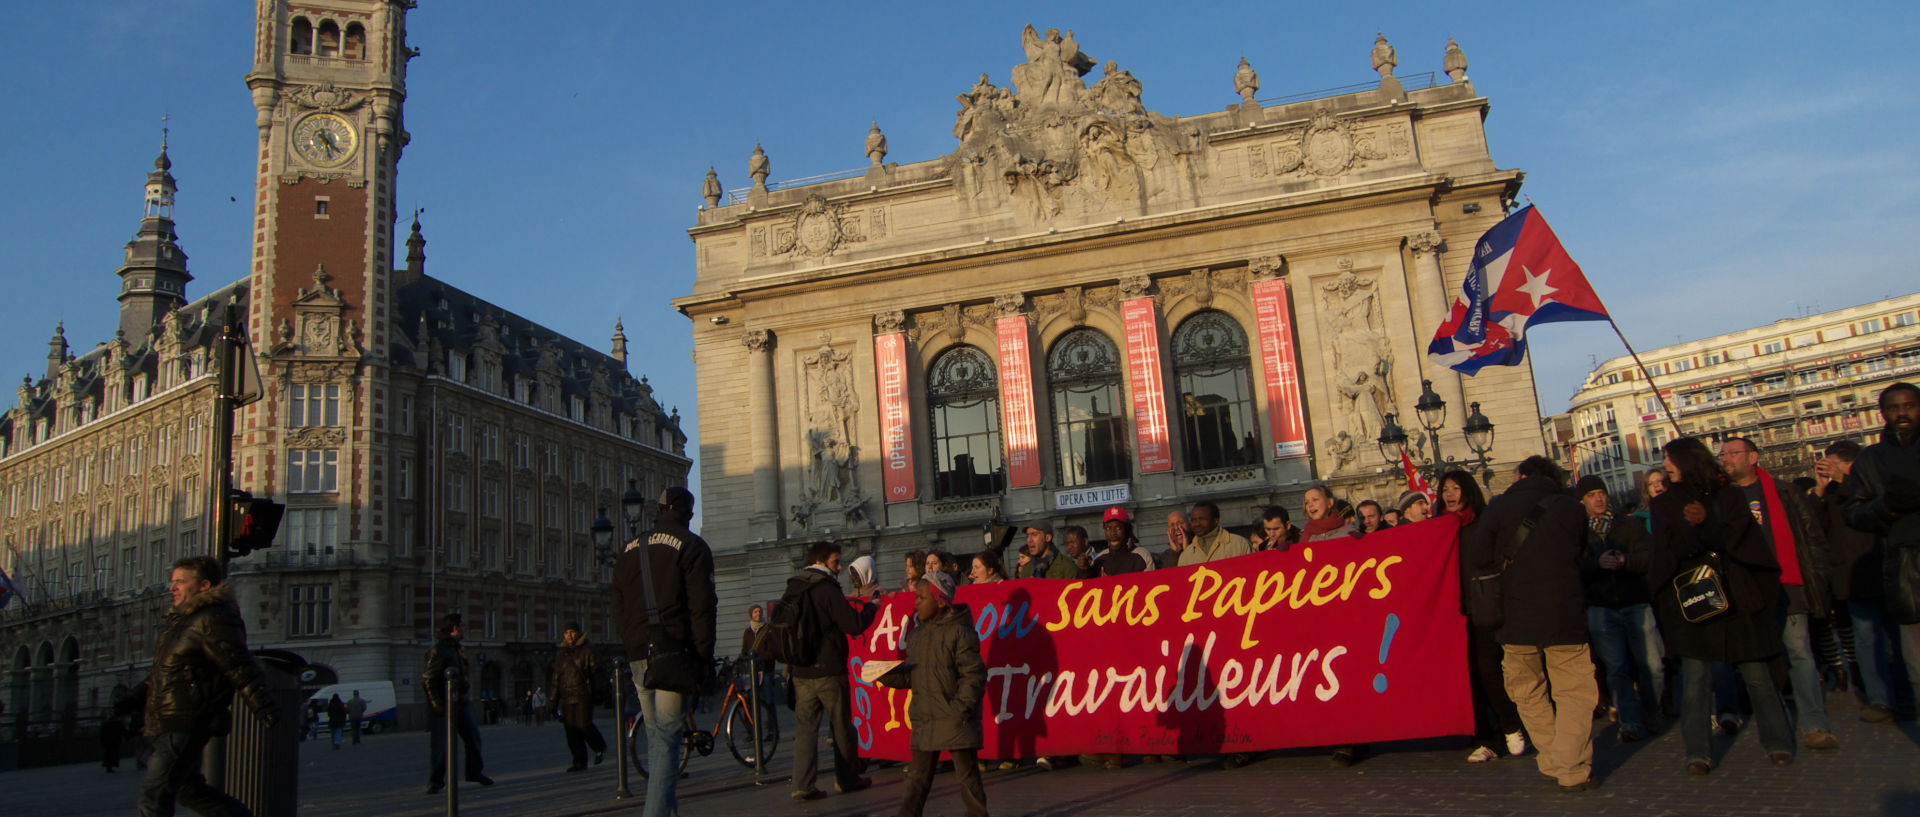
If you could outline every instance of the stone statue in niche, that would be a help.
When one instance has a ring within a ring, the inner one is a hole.
[[[860,499],[857,480],[858,452],[854,435],[854,418],[858,410],[848,353],[833,348],[830,333],[822,332],[818,349],[802,358],[808,391],[807,426],[805,437],[809,446],[809,472],[806,489],[808,500],[816,506],[838,507]]]
[[[1394,409],[1391,381],[1393,358],[1390,342],[1385,332],[1376,281],[1348,270],[1321,286],[1322,325],[1326,327],[1333,361],[1330,373],[1338,410],[1347,431],[1354,440],[1363,442],[1377,439],[1384,415]]]
[[[1245,105],[1255,105],[1255,96],[1260,87],[1260,81],[1257,73],[1252,67],[1247,59],[1243,56],[1240,61],[1234,77],[1234,86],[1236,93],[1240,95]]]

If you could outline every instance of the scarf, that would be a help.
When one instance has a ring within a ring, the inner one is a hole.
[[[766,622],[764,620],[760,621],[753,621],[749,620],[749,628],[751,632],[758,633],[766,626]]]
[[[1331,513],[1319,519],[1309,520],[1304,529],[1302,539],[1307,539],[1342,528],[1346,523],[1344,519],[1338,515]]]
[[[1755,472],[1761,485],[1766,517],[1778,560],[1782,569],[1781,583],[1787,585],[1805,585],[1789,518],[1786,513],[1774,477],[1763,468],[1756,465]]]
[[[1610,533],[1613,522],[1613,512],[1609,509],[1598,516],[1588,516],[1588,526],[1595,539],[1604,542]]]

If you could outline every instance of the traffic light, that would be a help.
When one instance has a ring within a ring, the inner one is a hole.
[[[231,522],[228,551],[232,557],[239,557],[272,544],[285,512],[285,505],[263,498],[255,498],[248,492],[234,491],[231,496],[232,505]]]

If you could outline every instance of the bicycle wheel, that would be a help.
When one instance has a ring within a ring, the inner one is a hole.
[[[730,699],[725,722],[726,738],[729,749],[736,761],[748,768],[756,768],[757,762],[754,752],[752,714],[741,698]],[[762,712],[765,724],[762,748],[766,757],[774,757],[779,740],[779,735],[777,719],[769,708]]]
[[[687,777],[686,768],[691,756],[697,752],[710,754],[712,746],[712,735],[696,730],[690,716],[683,723],[683,739],[678,766],[681,778]],[[642,719],[636,718],[626,737],[628,744],[628,754],[633,767],[642,779],[648,778],[647,759],[647,749],[644,723]],[[706,748],[701,748],[702,742]]]
[[[627,755],[634,769],[641,779],[645,779],[649,776],[646,767],[646,756],[647,750],[643,720],[637,717],[633,720],[626,733]]]

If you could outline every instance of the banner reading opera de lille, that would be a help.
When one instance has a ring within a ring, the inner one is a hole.
[[[1314,543],[1200,565],[1079,581],[1028,579],[961,587],[956,599],[971,612],[987,669],[982,757],[1003,759],[1090,753],[1201,754],[1409,739],[1472,733],[1465,624],[1458,607],[1458,520],[1448,516],[1356,539]],[[912,595],[898,592],[887,598],[874,626],[853,640],[849,669],[853,679],[855,730],[863,756],[896,759],[909,758],[909,692],[860,681],[864,661],[897,659],[912,622]]]
[[[1293,331],[1287,284],[1284,279],[1275,278],[1256,282],[1252,286],[1270,416],[1274,458],[1305,456],[1308,452],[1304,413],[1300,394],[1299,369],[1293,341]]]
[[[1001,359],[1000,384],[1003,421],[1002,433],[1007,453],[1007,468],[1010,487],[1028,487],[1040,485],[1041,480],[1031,363],[1029,351],[1027,318],[1017,315],[1000,318],[996,324],[998,345]]]
[[[875,355],[881,435],[881,458],[886,502],[897,502],[915,499],[916,489],[907,385],[906,339],[904,333],[888,333],[875,336]]]
[[[1172,469],[1168,421],[1161,369],[1158,325],[1153,299],[1148,296],[1123,301],[1122,308],[1128,360],[1129,383],[1135,420],[1139,467],[1142,473],[1164,472]]]

